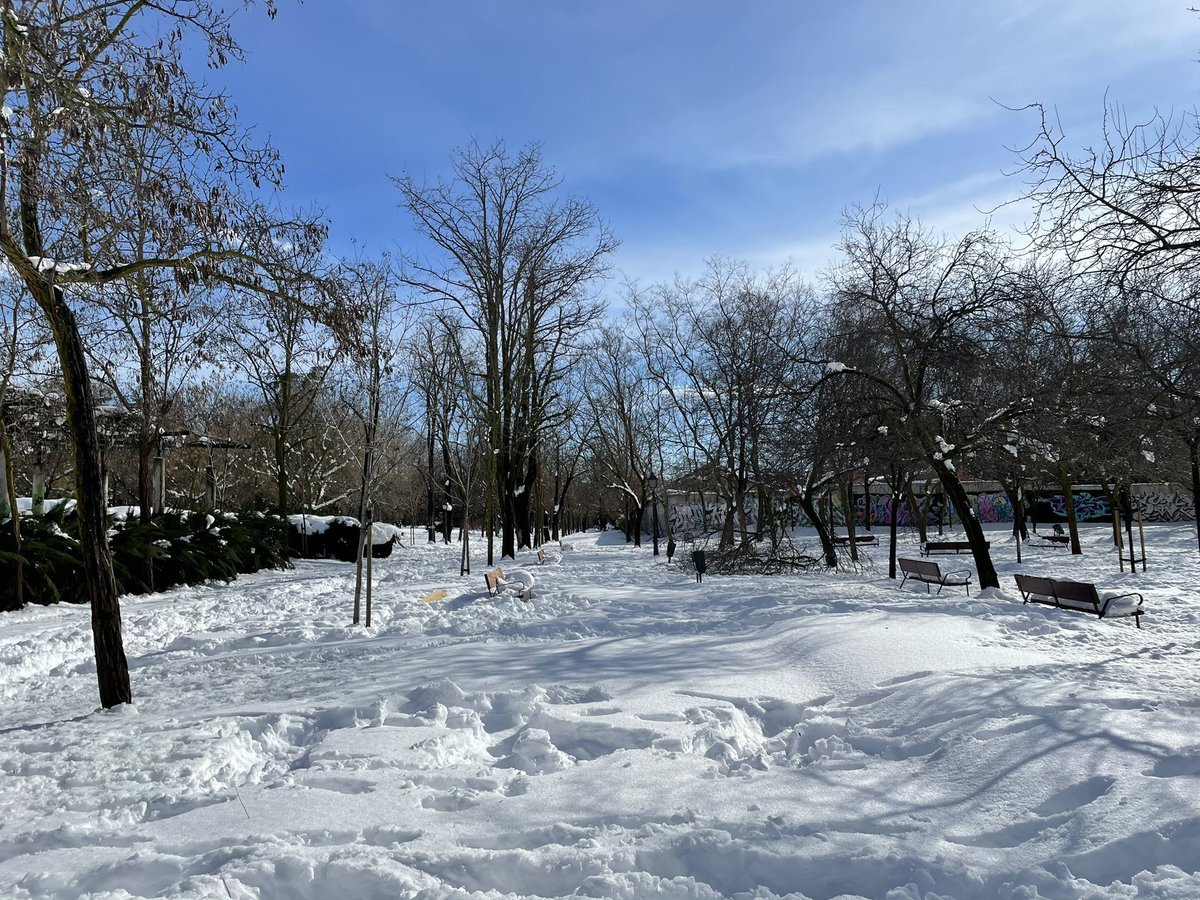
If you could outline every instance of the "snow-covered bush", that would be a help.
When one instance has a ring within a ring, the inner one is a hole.
[[[119,592],[143,594],[185,584],[196,584],[214,580],[230,581],[239,575],[265,568],[284,568],[289,566],[286,549],[286,524],[280,517],[262,513],[214,513],[169,512],[144,522],[133,516],[125,518],[109,516],[109,540]],[[78,550],[78,533],[74,516],[62,505],[41,517],[23,516],[20,559],[23,563],[24,602],[44,605],[59,602],[87,602],[82,564]],[[17,607],[17,555],[10,528],[0,528],[0,609],[9,610]]]

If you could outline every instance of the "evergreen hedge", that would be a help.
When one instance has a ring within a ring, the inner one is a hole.
[[[193,585],[215,580],[230,581],[240,575],[266,568],[290,568],[287,550],[287,522],[280,517],[262,512],[226,513],[168,512],[143,523],[136,515],[123,519],[110,516],[108,533],[118,588],[121,594],[144,594],[184,584]],[[25,603],[87,602],[83,568],[78,549],[78,531],[74,514],[61,503],[41,517],[21,516],[22,554],[17,555],[9,520],[0,521],[0,610],[16,609],[17,559],[23,561]]]

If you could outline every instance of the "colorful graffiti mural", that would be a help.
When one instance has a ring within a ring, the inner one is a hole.
[[[724,523],[725,505],[722,499],[694,494],[673,496],[667,501],[667,512],[673,529],[678,535],[690,537],[720,531]],[[1195,511],[1190,495],[1170,485],[1139,485],[1134,488],[1134,496],[1145,523],[1194,521]],[[1012,502],[1005,492],[981,492],[971,495],[978,519],[986,524],[1014,521]],[[1026,498],[1030,513],[1040,523],[1066,522],[1066,502],[1059,491],[1029,492]],[[1077,519],[1082,522],[1108,521],[1111,517],[1111,507],[1107,496],[1099,491],[1081,489],[1073,492]],[[890,526],[892,513],[891,496],[873,493],[870,497],[871,526]],[[936,525],[942,512],[943,498],[935,495],[920,499],[930,525]],[[797,503],[791,503],[788,514],[790,525],[804,527],[812,525]],[[833,527],[844,528],[846,519],[841,496],[835,496],[832,505]],[[752,495],[746,498],[746,519],[748,529],[757,527],[757,498]],[[909,504],[904,499],[899,503],[897,525],[911,528],[914,524]],[[857,522],[864,522],[864,497],[860,494],[854,498]],[[821,502],[822,514],[829,510],[828,499]]]
[[[1106,496],[1081,490],[1073,492],[1074,500],[1075,514],[1078,521],[1093,521],[1110,519],[1112,515],[1111,504]],[[1062,494],[1046,495],[1042,493],[1041,498],[1047,501],[1056,519],[1067,519],[1067,511],[1065,499]],[[1043,518],[1039,512],[1039,519]]]

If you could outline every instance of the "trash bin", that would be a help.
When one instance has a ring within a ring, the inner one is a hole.
[[[697,583],[701,583],[706,570],[705,551],[701,550],[697,550],[692,552],[692,560],[695,567]]]
[[[670,563],[677,546],[675,541],[669,540],[666,547],[666,552],[668,563]]]

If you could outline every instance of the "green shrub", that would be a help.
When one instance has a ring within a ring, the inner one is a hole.
[[[168,512],[143,523],[139,518],[109,519],[109,541],[119,593],[141,594],[160,591],[182,584],[193,585],[218,580],[229,582],[239,575],[265,568],[289,568],[286,545],[286,521],[277,516],[256,512],[242,514],[220,513]],[[43,517],[22,516],[22,548],[18,558],[10,529],[0,522],[0,610],[16,608],[16,562],[24,560],[25,603],[87,602],[75,520],[62,503]]]
[[[17,560],[23,561],[24,601],[42,604],[62,602],[87,602],[84,573],[75,532],[74,514],[68,515],[65,504],[59,504],[40,518],[26,516],[21,519],[22,546],[19,558],[8,518],[0,524],[0,610],[11,610],[17,608]]]

